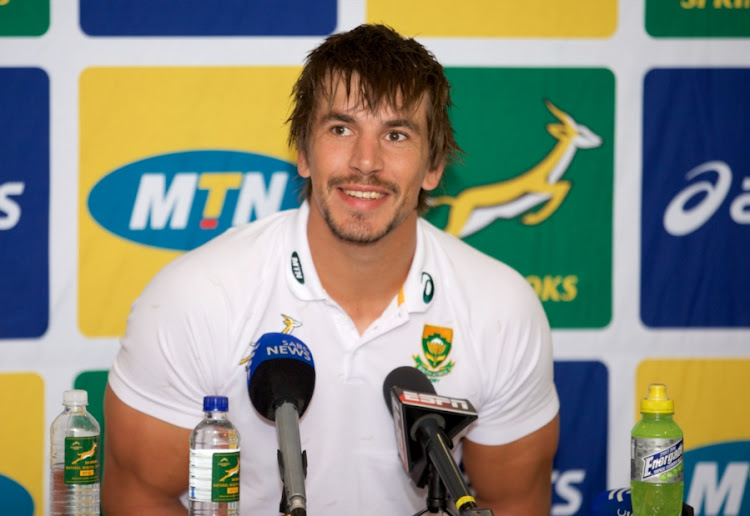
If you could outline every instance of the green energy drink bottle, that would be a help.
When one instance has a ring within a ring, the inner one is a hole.
[[[678,516],[682,513],[683,491],[683,432],[673,419],[674,401],[666,397],[666,386],[662,384],[650,384],[648,397],[641,400],[640,410],[642,418],[631,430],[631,492],[633,516]]]

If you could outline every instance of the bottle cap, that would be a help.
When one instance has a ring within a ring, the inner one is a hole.
[[[84,406],[88,405],[88,396],[86,390],[77,390],[68,390],[64,391],[63,396],[63,405],[70,406],[76,405],[80,406]]]
[[[648,397],[641,400],[640,411],[643,413],[666,414],[674,414],[674,401],[666,397],[666,385],[662,384],[650,384],[649,386]]]
[[[203,411],[206,412],[218,411],[225,412],[228,410],[228,398],[225,396],[205,396],[203,402]]]

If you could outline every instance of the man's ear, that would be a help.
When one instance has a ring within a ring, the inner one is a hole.
[[[306,153],[302,150],[297,150],[297,167],[299,176],[303,178],[310,178],[310,172],[309,165],[307,159]]]
[[[430,191],[436,188],[439,184],[443,174],[445,165],[445,160],[441,160],[437,167],[434,168],[427,171],[423,179],[422,186],[421,184],[423,190]]]

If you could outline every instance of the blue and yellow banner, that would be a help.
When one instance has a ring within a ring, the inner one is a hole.
[[[130,305],[157,271],[181,253],[199,245],[233,225],[246,223],[282,209],[297,206],[296,157],[286,144],[286,121],[291,87],[298,72],[296,67],[197,68],[90,68],[82,73],[80,99],[81,168],[79,178],[79,327],[86,336],[111,336],[123,334]]]
[[[746,407],[746,393],[750,391],[750,359],[656,359],[642,361],[638,367],[635,391],[637,405],[647,393],[649,383],[664,383],[667,387],[667,396],[675,401],[675,419],[684,432],[685,501],[694,508],[696,515],[721,515],[725,516],[750,514],[750,423],[750,411]]]

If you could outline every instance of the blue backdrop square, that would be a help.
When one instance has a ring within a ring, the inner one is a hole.
[[[49,81],[47,74],[39,68],[0,68],[0,143],[0,284],[0,338],[29,338],[42,336],[47,330],[49,306],[49,255],[48,250],[49,228]]]
[[[337,21],[337,0],[214,0],[80,0],[80,27],[89,36],[313,36],[328,35],[334,31]]]
[[[747,86],[750,82],[750,69],[717,69],[653,69],[645,77],[643,111],[643,160],[641,242],[641,317],[645,325],[654,327],[750,327],[750,269],[748,261],[750,246],[750,102]]]
[[[607,367],[599,361],[556,361],[554,365],[555,382],[560,400],[560,438],[558,451],[554,460],[553,482],[552,515],[589,516],[592,502],[597,495],[606,489],[607,475],[609,392]]]

